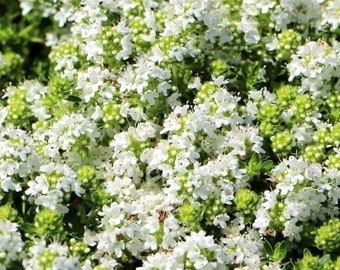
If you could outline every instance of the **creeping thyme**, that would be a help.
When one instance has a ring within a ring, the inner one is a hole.
[[[336,146],[339,146],[340,144],[340,124],[336,124],[333,126],[332,127],[330,131],[330,143]]]
[[[225,204],[224,206],[220,199],[216,198],[212,198],[214,199],[209,199],[205,200],[202,204],[204,208],[205,209],[203,213],[206,225],[212,225],[215,219],[215,217],[221,214],[225,213],[226,209]]]
[[[87,189],[88,188],[97,186],[96,179],[96,171],[94,167],[87,165],[83,165],[85,166],[80,167],[77,172],[77,176],[80,181],[82,186]]]
[[[168,157],[166,162],[171,166],[174,166],[175,164],[177,154],[180,152],[180,149],[179,149],[174,146],[169,146],[167,150]]]
[[[75,57],[76,61],[79,62],[82,58],[83,57],[81,53],[78,45],[74,42],[70,40],[71,41],[66,41],[62,43],[52,47],[52,49],[49,55],[49,56],[51,63],[52,68],[55,68],[60,61],[62,59],[70,57]]]
[[[339,269],[339,235],[340,104],[340,80],[339,5],[337,1],[285,1],[263,0],[170,1],[122,0],[112,1],[48,0],[16,0],[0,3],[0,87],[2,91],[0,105],[0,268],[7,269],[183,269]]]
[[[213,61],[212,61],[210,65],[211,67],[212,73],[216,76],[226,75],[228,74],[229,76],[229,68],[227,63],[221,59],[217,59]]]

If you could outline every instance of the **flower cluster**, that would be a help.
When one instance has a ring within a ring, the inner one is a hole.
[[[59,1],[16,0],[0,6],[5,15],[0,18],[0,122],[0,269],[76,269],[83,270],[130,269],[276,269],[340,269],[340,210],[340,64],[339,1],[333,0],[206,0],[202,1],[186,0],[63,0]]]

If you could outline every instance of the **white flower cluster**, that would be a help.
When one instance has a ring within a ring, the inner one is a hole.
[[[293,156],[288,159],[284,160],[273,169],[273,176],[277,179],[278,183],[273,191],[265,191],[264,198],[256,214],[256,218],[253,224],[254,228],[259,228],[261,232],[265,232],[267,228],[271,227],[271,223],[275,222],[278,227],[282,226],[283,230],[283,235],[291,239],[301,240],[300,234],[305,223],[320,220],[324,220],[330,216],[337,216],[339,213],[338,206],[339,194],[339,172],[334,170],[328,169],[324,171],[320,164],[309,164],[301,159],[297,159]],[[274,211],[278,211],[275,215],[271,215]],[[278,219],[274,221],[273,218]]]
[[[300,92],[307,92],[316,97],[324,97],[332,90],[339,91],[340,87],[339,75],[340,47],[339,42],[335,41],[330,45],[324,41],[319,40],[309,42],[300,47],[296,53],[292,58],[291,63],[288,64],[287,68],[290,74],[289,79],[290,81],[297,77],[301,77],[301,83]]]
[[[12,262],[22,259],[24,255],[24,243],[21,236],[20,232],[18,230],[18,224],[10,222],[5,220],[1,220],[0,225],[0,269],[4,270],[10,267]]]

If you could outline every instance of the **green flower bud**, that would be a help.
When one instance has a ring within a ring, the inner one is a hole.
[[[176,159],[177,154],[180,152],[180,149],[179,149],[174,146],[169,146],[167,149],[167,153],[168,157],[166,161],[166,163],[173,167],[174,167]]]
[[[50,188],[51,189],[55,189],[59,181],[63,175],[60,173],[56,171],[54,171],[46,175],[46,178],[49,184]]]
[[[129,19],[129,26],[131,30],[132,34],[132,41],[134,44],[134,51],[135,49],[137,54],[140,54],[147,51],[151,46],[151,43],[142,38],[144,37],[142,36],[146,36],[150,35],[150,30],[143,20],[141,19],[140,15],[136,15],[138,16],[130,16]]]
[[[319,264],[320,260],[318,256],[313,256],[308,249],[305,249],[303,255],[303,257],[295,264],[294,269],[295,270],[319,270],[321,265]]]
[[[98,39],[101,43],[103,47],[103,57],[105,60],[105,64],[109,66],[110,68],[114,69],[118,69],[122,66],[123,62],[123,61],[117,59],[116,57],[119,52],[123,50],[121,43],[122,38],[123,39],[124,35],[118,32],[117,28],[114,26],[109,25],[104,27],[101,33],[98,37]]]
[[[103,121],[106,128],[110,128],[111,127],[116,129],[117,128],[118,129],[120,125],[124,123],[125,121],[123,117],[120,113],[120,105],[114,102],[111,102],[103,107]]]
[[[294,117],[296,120],[297,121],[305,120],[306,117],[312,113],[315,109],[316,105],[316,101],[308,94],[304,94],[302,95],[298,95],[292,105],[292,108],[294,112]]]
[[[340,170],[340,156],[339,154],[335,154],[333,155],[329,155],[328,158],[325,163],[329,168]]]
[[[305,151],[302,156],[307,161],[311,163],[321,162],[323,160],[324,156],[325,149],[324,148],[322,145],[308,145],[305,149]]]
[[[70,151],[75,153],[81,157],[81,158],[85,158],[90,156],[90,147],[91,139],[86,135],[83,134],[78,137],[75,137],[75,141],[72,146]]]
[[[1,51],[0,53],[0,77],[3,76],[10,76],[8,77],[13,78],[17,75],[20,75],[19,69],[21,66],[23,62],[23,58],[18,54],[12,52],[8,52],[2,55],[1,56]]]
[[[266,137],[270,137],[274,135],[277,131],[277,130],[276,126],[269,121],[268,122],[267,120],[260,123],[259,129],[262,135]]]
[[[130,142],[128,148],[128,149],[134,153],[137,158],[139,158],[144,150],[149,148],[152,145],[151,142],[147,141],[140,141],[135,138],[136,137],[130,136]]]
[[[227,75],[229,75],[229,71],[230,72],[228,64],[224,61],[220,59],[219,59],[212,61],[210,65],[211,72],[216,76]]]
[[[257,195],[255,192],[248,189],[240,189],[235,195],[235,202],[237,211],[239,211],[242,215],[246,217],[250,217],[254,216],[254,213],[261,198],[261,196]]]
[[[335,263],[330,260],[329,260],[327,261],[323,264],[321,269],[324,270],[336,270],[336,268],[334,264]]]
[[[313,136],[313,139],[315,143],[319,145],[326,146],[330,143],[330,132],[326,129],[323,129],[316,131]]]
[[[340,124],[335,124],[335,125],[331,127],[330,134],[330,143],[336,146],[339,146],[340,144]]]
[[[339,250],[340,248],[340,219],[336,218],[333,218],[317,229],[315,239],[315,243],[317,247],[318,248],[326,252],[334,252]]]
[[[180,222],[181,222],[189,228],[195,231],[199,230],[200,228],[199,222],[202,220],[203,210],[202,206],[196,203],[191,203],[188,201],[184,201],[182,206],[180,207],[179,212],[178,218]]]
[[[203,203],[202,204],[204,208],[204,215],[203,215],[205,222],[206,225],[212,225],[214,220],[216,216],[222,214],[226,212],[226,208],[225,207],[222,203],[220,199],[220,198],[213,197],[203,201]]]
[[[16,209],[12,207],[12,206],[8,203],[0,207],[0,220],[4,219],[8,220],[12,222],[14,222],[16,221],[18,217],[18,213]]]
[[[274,229],[276,231],[281,231],[284,229],[286,220],[284,217],[283,212],[284,214],[284,209],[285,205],[283,203],[279,202],[277,202],[274,206],[274,207],[270,209],[269,214],[271,220],[270,223],[270,227]]]
[[[91,193],[89,197],[90,202],[95,206],[93,207],[102,207],[103,205],[107,205],[113,201],[114,201],[115,197],[111,195],[102,187],[99,187],[93,190],[91,187]]]
[[[111,270],[109,268],[101,265],[97,265],[99,266],[96,266],[92,269],[95,270]]]
[[[30,107],[29,109],[29,104],[26,100],[26,90],[22,89],[16,89],[8,99],[7,102],[8,115],[7,116],[6,121],[15,125],[24,125],[28,120],[31,114]]]
[[[69,55],[73,57],[75,57],[80,60],[79,61],[84,59],[84,57],[81,52],[78,45],[75,42],[71,41],[66,41],[62,43],[52,47],[51,51],[49,55],[49,59],[51,60],[51,65],[53,69],[59,62],[61,58],[62,59],[68,56]]]
[[[48,249],[39,254],[38,259],[37,257],[38,265],[44,270],[49,270],[54,268],[52,268],[54,260],[58,257],[58,252],[54,250],[50,249]]]
[[[272,143],[272,147],[274,152],[280,155],[286,155],[291,151],[294,146],[294,143],[292,135],[290,134],[288,130],[285,130],[285,131],[278,133],[271,137]]]
[[[334,266],[333,270],[340,270],[340,256],[338,256],[334,262],[333,264]]]
[[[72,238],[70,241],[69,249],[70,251],[70,255],[75,257],[84,258],[90,251],[90,249],[83,241]]]
[[[277,59],[285,61],[290,59],[292,54],[296,51],[300,43],[301,39],[301,37],[299,33],[291,29],[287,29],[278,34],[278,46],[276,50],[277,54]]]
[[[208,100],[211,100],[211,96],[218,90],[218,87],[212,82],[207,82],[203,84],[197,93],[194,102],[197,104],[201,104]]]
[[[46,208],[41,211],[37,213],[34,219],[35,234],[39,237],[45,239],[50,238],[57,239],[64,233],[63,222],[63,214],[60,213],[47,208]]]
[[[276,90],[277,100],[276,100],[278,105],[283,108],[288,108],[295,99],[297,95],[297,87],[291,85],[287,85],[283,84]]]
[[[327,104],[329,108],[333,109],[334,108],[340,108],[340,93],[337,91],[335,91],[335,92],[329,95],[326,100],[326,104]]]
[[[98,186],[99,182],[97,184],[96,177],[96,170],[92,166],[86,165],[84,165],[78,169],[77,173],[77,177],[80,181],[83,188],[84,187],[86,189],[90,188],[90,187],[95,189]]]
[[[50,80],[48,86],[48,95],[59,98],[60,99],[65,99],[70,95],[71,95],[75,87],[76,83],[75,81],[71,80],[68,79],[59,75],[54,75]]]
[[[266,103],[259,108],[259,111],[257,116],[260,121],[263,121],[275,124],[279,123],[281,119],[281,111],[280,107],[276,104],[268,103]]]

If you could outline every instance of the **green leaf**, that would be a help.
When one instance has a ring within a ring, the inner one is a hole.
[[[36,230],[33,224],[31,223],[24,223],[20,225],[20,228],[25,232],[32,235],[33,233],[34,235]]]
[[[280,262],[285,259],[287,254],[288,250],[289,247],[287,242],[285,241],[281,242],[280,242],[275,245],[273,254],[272,255],[272,259],[277,262]]]
[[[247,169],[249,175],[252,176],[258,175],[260,173],[261,169],[262,166],[260,162],[260,158],[258,154],[253,154],[248,164]]]
[[[83,101],[82,100],[82,99],[76,96],[71,95],[67,97],[66,100],[71,102],[75,102],[75,103]]]
[[[272,170],[273,166],[273,161],[271,160],[266,160],[268,161],[264,161],[261,166],[262,167],[261,170],[263,172],[268,172]]]
[[[265,239],[263,240],[265,240],[263,244],[263,247],[265,252],[268,256],[272,257],[272,255],[274,251],[270,243]]]

